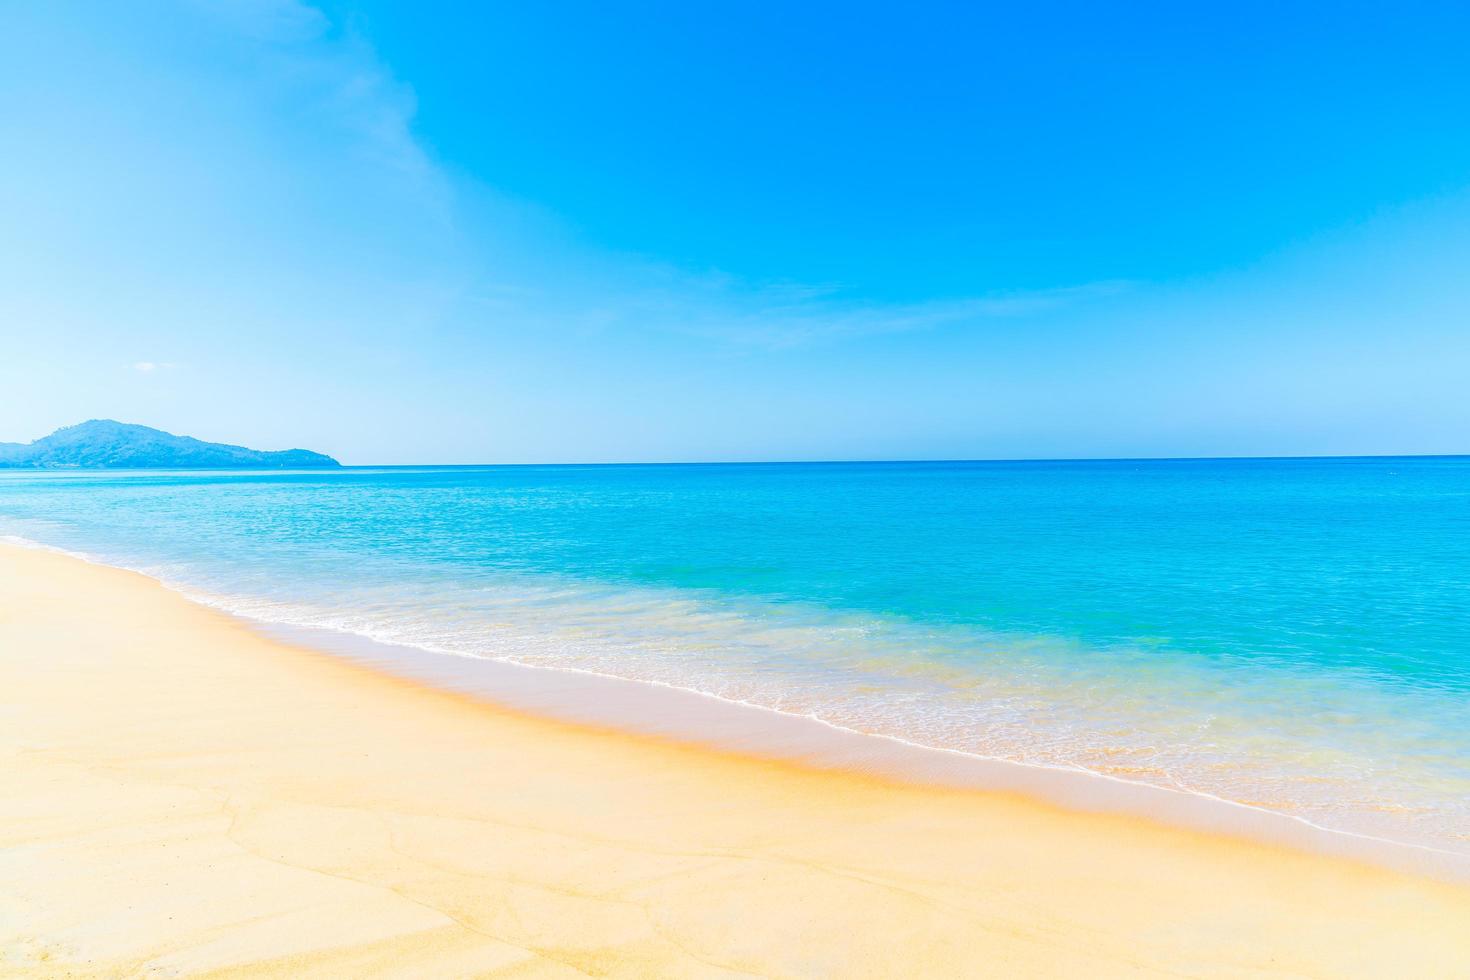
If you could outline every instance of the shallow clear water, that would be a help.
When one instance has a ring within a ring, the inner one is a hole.
[[[273,473],[0,472],[0,531],[141,569],[237,612],[296,625],[324,626],[444,652],[588,669],[685,687],[927,744],[1033,763],[1074,767],[1261,804],[1332,826],[1466,851],[1470,837],[1470,458],[1397,459],[440,468]]]

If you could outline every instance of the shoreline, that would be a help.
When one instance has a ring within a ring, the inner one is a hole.
[[[385,641],[343,631],[270,622],[221,610],[267,638],[327,653],[436,689],[463,694],[490,705],[558,721],[669,740],[677,743],[824,770],[855,773],[914,785],[1018,794],[1078,812],[1125,814],[1184,829],[1202,831],[1377,864],[1387,868],[1470,884],[1470,854],[1320,825],[1302,817],[1193,790],[1177,789],[1087,770],[1018,761],[918,743],[895,736],[850,729],[811,715],[801,715],[692,689],[574,668],[473,657]]]
[[[268,639],[333,655],[437,690],[458,693],[490,705],[545,718],[827,770],[846,771],[920,785],[1016,793],[1076,811],[1127,814],[1169,825],[1372,863],[1391,869],[1470,885],[1470,852],[1324,825],[1293,814],[1196,790],[1164,786],[1090,770],[1020,761],[916,742],[894,735],[857,731],[812,715],[796,714],[691,688],[577,668],[479,657],[375,638],[351,631],[278,622],[238,612],[209,594],[161,580],[149,572],[33,540],[6,536],[0,544],[58,554],[101,567],[139,574],[191,602],[217,612]]]
[[[0,724],[7,795],[0,807],[0,972],[34,976],[167,972],[305,976],[395,972],[732,976],[755,975],[1302,973],[1317,975],[1444,973],[1470,966],[1470,889],[1355,861],[1115,813],[1077,812],[1018,791],[897,782],[880,772],[825,768],[529,714],[269,638],[142,575],[45,550],[0,544]]]

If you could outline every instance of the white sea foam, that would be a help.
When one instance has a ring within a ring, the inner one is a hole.
[[[545,574],[489,576],[467,584],[448,574],[388,577],[332,588],[263,571],[232,577],[259,590],[220,589],[219,577],[190,566],[132,565],[197,601],[255,621],[347,635],[436,654],[629,681],[795,718],[905,746],[1161,788],[1279,814],[1305,826],[1462,854],[1470,851],[1456,836],[1466,814],[1445,801],[1465,798],[1451,775],[1388,771],[1405,749],[1394,743],[1396,703],[1375,706],[1371,694],[1321,675],[1272,676],[1271,705],[1287,697],[1313,709],[1294,719],[1252,717],[1248,675],[1221,667],[1212,672],[1140,653],[1124,671],[1115,650],[1104,668],[1084,648],[1057,638],[1008,636],[786,604],[780,606],[710,594],[601,586]],[[1356,723],[1322,724],[1338,704],[1350,706]],[[89,553],[87,560],[128,565]],[[1374,726],[1373,739],[1363,739],[1365,722]]]

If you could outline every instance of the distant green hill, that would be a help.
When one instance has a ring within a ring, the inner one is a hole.
[[[29,444],[0,443],[0,467],[53,468],[316,468],[341,466],[338,461],[326,455],[306,450],[262,451],[179,436],[141,425],[125,424],[110,420],[92,420],[60,429]]]

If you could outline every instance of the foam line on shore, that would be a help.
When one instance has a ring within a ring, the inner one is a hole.
[[[1123,813],[1088,813],[1052,805],[1024,792],[983,792],[888,778],[881,750],[913,750],[691,696],[702,719],[778,735],[805,752],[811,730],[868,751],[850,767],[822,766],[544,717],[308,646],[284,643],[140,575],[59,555],[0,548],[0,869],[0,971],[24,976],[239,975],[301,978],[380,975],[683,976],[1178,976],[1212,972],[1258,976],[1452,975],[1470,961],[1470,888],[1357,861],[1173,826]],[[611,680],[477,663],[542,698],[552,678],[606,701]],[[672,692],[626,683],[644,699],[610,701],[667,723]],[[415,662],[461,669],[467,662],[410,651]]]
[[[486,657],[337,628],[277,622],[237,610],[226,599],[99,557],[8,534],[0,540],[141,574],[196,603],[223,612],[273,638],[329,652],[401,676],[519,710],[575,723],[604,726],[718,749],[941,786],[1017,793],[1076,810],[1132,814],[1206,832],[1229,834],[1451,880],[1470,881],[1470,854],[1323,825],[1301,816],[1230,799],[1194,788],[1161,786],[1080,767],[1017,760],[917,742],[894,735],[859,731],[821,718],[652,679],[633,678],[572,666],[522,662],[510,657]],[[719,719],[708,711],[718,704]]]

